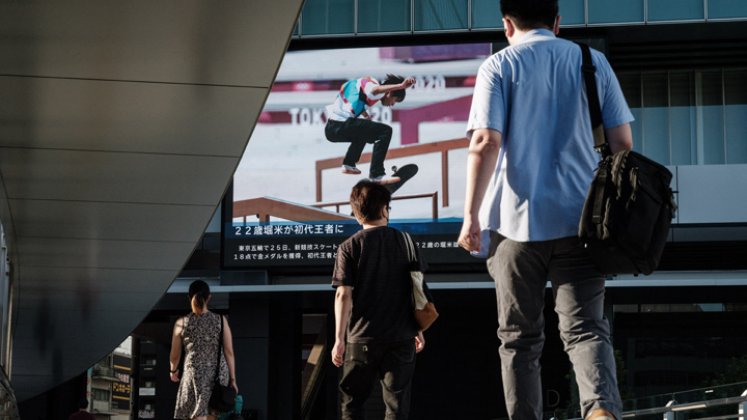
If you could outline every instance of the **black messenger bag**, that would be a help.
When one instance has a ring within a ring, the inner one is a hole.
[[[676,210],[672,191],[670,185],[672,174],[666,167],[634,151],[622,151],[612,154],[604,134],[601,112],[595,80],[595,70],[588,45],[581,44],[583,59],[582,66],[596,150],[602,155],[584,205],[580,222],[578,236],[584,244],[596,266],[605,274],[650,274],[657,268],[669,233],[670,224]]]

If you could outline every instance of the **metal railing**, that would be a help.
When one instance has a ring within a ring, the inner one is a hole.
[[[424,155],[434,153],[440,154],[441,160],[441,177],[442,207],[449,207],[449,152],[453,150],[467,148],[469,145],[469,140],[465,138],[460,138],[435,142],[409,145],[397,148],[389,149],[386,158],[387,160],[392,159]],[[332,158],[317,160],[315,165],[316,181],[316,201],[320,203],[323,199],[322,176],[323,171],[331,169],[337,169],[342,165],[343,157]],[[358,163],[369,163],[373,153],[367,152],[362,154]]]
[[[638,408],[625,410],[622,414],[622,419],[655,419],[659,418],[665,420],[705,420],[732,419],[747,420],[747,382],[741,382],[732,384],[691,390],[673,393],[656,395],[648,397],[624,401],[624,407],[634,406]],[[712,411],[720,411],[716,414]],[[583,420],[577,418],[571,420]]]
[[[664,420],[677,420],[682,418],[706,420],[711,419],[744,419],[747,412],[747,384],[739,383],[709,388],[705,388],[679,393],[672,394],[670,399],[661,407],[654,407],[624,412],[622,418],[641,418],[649,416],[661,415]],[[722,407],[726,408],[730,406],[734,408],[729,414],[720,413],[716,416],[708,412],[711,408]],[[692,401],[693,396],[701,395],[697,401]],[[741,390],[741,394],[735,395],[740,391],[734,391],[735,388]],[[731,390],[732,396],[726,395]]]
[[[406,200],[424,198],[431,198],[431,206],[432,220],[438,220],[438,193],[436,190],[435,192],[400,196],[391,196],[392,201],[399,200]],[[341,207],[350,205],[350,201],[339,201],[335,202],[317,203],[311,206],[321,208],[328,207],[335,207],[335,212],[340,213]]]

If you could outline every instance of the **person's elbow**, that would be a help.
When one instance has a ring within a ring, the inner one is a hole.
[[[349,286],[338,286],[336,290],[335,297],[336,300],[343,302],[347,302],[352,300],[352,288]]]
[[[485,128],[483,129],[476,129],[471,133],[469,149],[469,153],[482,156],[497,152],[501,145],[502,136],[500,132],[495,130]]]
[[[630,124],[626,123],[618,126],[606,129],[605,132],[607,139],[609,143],[611,152],[614,153],[625,150],[632,150],[633,146],[632,130],[631,129]]]

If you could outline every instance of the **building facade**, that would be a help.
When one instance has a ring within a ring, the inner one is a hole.
[[[615,69],[636,119],[633,124],[635,149],[671,167],[679,208],[660,270],[650,277],[617,276],[608,280],[607,309],[618,353],[620,387],[627,401],[704,386],[734,366],[731,362],[747,353],[744,337],[747,299],[742,297],[747,281],[747,222],[745,186],[747,175],[747,2],[736,0],[561,0],[561,36],[590,43],[606,54]],[[215,310],[230,315],[235,341],[239,385],[251,415],[259,419],[336,419],[338,372],[327,362],[334,324],[328,265],[269,265],[250,262],[229,266],[225,263],[225,236],[236,206],[229,194],[219,215],[209,227],[180,276],[134,334],[152,343],[155,360],[147,366],[167,367],[168,334],[175,317],[188,311],[184,297],[188,283],[195,278],[207,279],[213,288]],[[428,276],[443,316],[428,334],[428,349],[419,357],[413,399],[413,417],[495,419],[505,417],[499,373],[493,287],[480,261],[440,264],[436,259]],[[292,52],[308,52],[339,47],[359,48],[490,43],[495,51],[504,45],[498,0],[307,0],[289,46]],[[548,324],[543,373],[546,412],[573,417],[574,396],[570,368],[553,324],[554,315],[549,294],[545,313]],[[132,393],[143,397],[136,406],[143,417],[169,418],[172,390],[166,370],[156,369],[136,383]],[[109,383],[100,370],[90,387],[105,392]],[[104,412],[106,395],[94,392],[100,408]],[[379,414],[381,407],[373,400],[368,411]],[[392,118],[396,131],[403,128],[398,115]],[[449,188],[437,187],[440,201]],[[438,205],[443,213],[456,205]]]

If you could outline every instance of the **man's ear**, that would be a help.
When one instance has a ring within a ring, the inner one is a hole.
[[[553,33],[556,35],[560,34],[559,33],[560,27],[561,17],[559,14],[557,17],[556,15],[555,21],[553,27]]]
[[[508,18],[504,16],[502,19],[504,27],[504,32],[507,39],[509,39],[514,36],[515,31],[515,27],[512,21]]]

